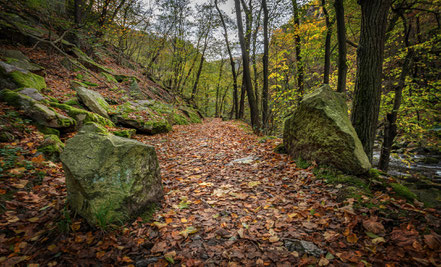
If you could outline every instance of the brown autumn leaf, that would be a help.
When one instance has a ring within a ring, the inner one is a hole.
[[[435,233],[432,233],[428,235],[424,235],[424,241],[427,246],[431,249],[435,250],[439,250],[441,247],[441,237]]]
[[[367,220],[363,221],[363,227],[369,232],[371,232],[375,234],[380,234],[385,232],[385,228],[384,227],[381,223],[377,221],[377,217],[372,217]]]

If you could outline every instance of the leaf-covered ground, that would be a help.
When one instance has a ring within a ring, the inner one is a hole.
[[[371,196],[362,196],[357,200],[350,198],[343,201],[339,197],[345,185],[328,184],[314,176],[312,166],[307,169],[297,168],[296,163],[284,155],[274,153],[273,148],[280,143],[279,139],[263,139],[251,134],[242,123],[215,119],[187,126],[175,126],[173,133],[151,136],[135,136],[140,141],[155,146],[160,162],[165,194],[162,204],[150,218],[146,216],[122,227],[105,226],[106,230],[92,228],[71,212],[65,202],[64,176],[60,164],[53,164],[36,155],[35,147],[42,139],[31,130],[22,134],[18,143],[0,146],[2,172],[0,188],[1,203],[0,234],[0,265],[20,264],[67,265],[105,264],[145,266],[150,265],[220,266],[304,265],[315,264],[320,266],[365,265],[395,266],[416,265],[439,265],[441,238],[435,233],[440,231],[440,217],[437,211],[409,203],[385,192],[376,192]],[[232,161],[245,158],[240,162]]]

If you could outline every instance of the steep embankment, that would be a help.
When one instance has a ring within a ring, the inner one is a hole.
[[[74,132],[89,121],[97,122],[107,127],[118,135],[129,137],[132,133],[154,134],[171,130],[171,125],[201,122],[200,114],[186,105],[178,98],[145,76],[140,65],[118,55],[111,45],[97,44],[83,46],[89,49],[83,52],[80,47],[68,41],[70,35],[81,45],[88,40],[78,40],[85,33],[77,30],[74,34],[67,30],[59,30],[59,35],[53,28],[62,28],[62,23],[52,28],[37,20],[27,12],[9,7],[0,11],[0,25],[2,44],[0,48],[0,99],[20,112],[36,126],[42,134],[52,134],[48,143],[56,143],[61,147],[57,136],[66,137],[67,133]],[[6,142],[15,140],[14,128],[6,126],[12,122],[5,119],[1,126],[2,132],[1,141]],[[59,148],[53,146],[45,150],[51,158],[55,148],[58,153]]]

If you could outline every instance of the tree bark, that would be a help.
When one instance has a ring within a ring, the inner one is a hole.
[[[250,110],[251,124],[254,129],[259,129],[259,122],[257,110],[257,104],[255,101],[252,85],[249,66],[249,55],[247,49],[243,31],[242,19],[240,7],[240,0],[235,0],[235,5],[236,13],[238,28],[238,35],[241,47],[242,52],[243,68],[243,79],[246,91],[247,91],[248,99]]]
[[[224,32],[224,36],[226,44],[230,62],[232,72],[233,80],[233,107],[235,118],[237,119],[239,118],[238,99],[238,94],[237,77],[234,60],[232,54],[228,38],[228,33],[225,21],[222,13],[218,6],[218,2],[219,1],[215,0],[215,6],[219,14],[219,15]]]
[[[357,51],[357,67],[354,98],[351,116],[351,120],[366,153],[372,163],[374,138],[375,139],[380,106],[381,94],[382,67],[383,63],[385,36],[387,22],[387,16],[393,0],[360,0],[362,14],[361,19],[360,39]]]
[[[334,5],[336,14],[337,26],[338,51],[338,73],[337,92],[346,92],[346,84],[347,70],[348,68],[346,55],[347,57],[346,34],[345,20],[344,11],[343,0],[335,0]]]
[[[407,26],[407,23],[403,17],[404,33],[405,38],[404,42],[407,52],[402,64],[401,72],[397,87],[395,89],[395,95],[394,99],[393,108],[391,112],[387,114],[384,132],[384,138],[383,143],[381,148],[381,152],[379,162],[379,169],[387,172],[389,166],[391,149],[394,139],[397,134],[397,127],[396,123],[398,116],[399,109],[401,104],[402,97],[402,93],[405,83],[406,78],[410,71],[413,54],[413,50],[410,46],[409,41],[409,36],[411,28]]]
[[[268,102],[269,102],[268,89],[269,62],[268,58],[269,50],[268,24],[269,19],[268,14],[267,0],[262,0],[263,10],[264,16],[263,20],[264,40],[263,66],[263,77],[262,100],[262,125],[265,132],[268,127],[268,119],[269,115]]]
[[[325,21],[327,30],[326,32],[325,45],[324,66],[324,76],[323,83],[325,84],[329,84],[330,69],[331,63],[330,59],[331,55],[331,46],[332,28],[333,22],[330,21],[329,14],[326,8],[325,1],[326,0],[322,0],[321,4],[322,6],[323,12],[325,16]]]
[[[301,98],[303,97],[304,91],[304,69],[302,57],[301,52],[301,41],[299,33],[300,23],[299,11],[298,7],[297,0],[292,0],[293,10],[294,20],[295,32],[294,36],[295,40],[296,62],[297,70],[297,83],[298,89],[300,93]]]

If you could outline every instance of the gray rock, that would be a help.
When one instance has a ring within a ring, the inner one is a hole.
[[[333,91],[328,85],[324,85],[304,97],[296,111],[285,122],[283,138],[285,147],[288,153],[295,158],[299,157],[311,161],[315,160],[319,163],[333,166],[348,174],[361,174],[366,172],[372,167],[364,151],[361,143],[349,119],[347,108],[344,97],[340,94]]]
[[[110,106],[101,95],[97,92],[87,89],[80,83],[76,82],[72,82],[72,86],[77,93],[77,95],[81,101],[89,110],[102,116],[108,119],[110,118],[108,114],[108,113],[111,109]]]
[[[41,101],[45,99],[46,99],[37,89],[33,88],[25,88],[21,90],[20,89],[19,93],[24,95],[28,96],[37,101]]]
[[[327,252],[317,247],[314,243],[307,241],[295,239],[286,239],[288,240],[284,240],[284,245],[290,252],[295,251],[302,255],[306,253],[307,254],[315,257],[319,257]]]
[[[76,126],[76,122],[74,119],[65,116],[58,113],[41,103],[35,100],[28,96],[12,91],[8,89],[3,89],[5,90],[0,91],[0,99],[1,99],[11,105],[21,109],[25,111],[25,115],[30,118],[37,123],[41,125],[49,127],[58,129],[62,129],[66,131],[72,130]]]
[[[8,64],[30,71],[36,71],[43,70],[44,68],[36,64],[32,63],[28,57],[24,55],[21,51],[15,50],[8,50],[0,49],[0,53],[6,60]]]
[[[46,89],[46,84],[44,78],[25,69],[0,61],[0,78],[3,80],[7,79],[15,84],[15,88],[26,87],[29,88],[34,88],[38,90]]]
[[[78,134],[67,141],[61,159],[66,176],[68,199],[71,207],[91,224],[101,226],[111,223],[122,223],[139,215],[148,210],[151,206],[162,198],[163,194],[162,182],[159,173],[159,166],[154,147],[146,145],[135,140],[119,137],[110,133],[103,127],[94,123],[89,123],[82,127]]]
[[[259,159],[259,157],[252,155],[247,157],[234,160],[227,164],[227,166],[231,166],[235,164],[250,164]]]

